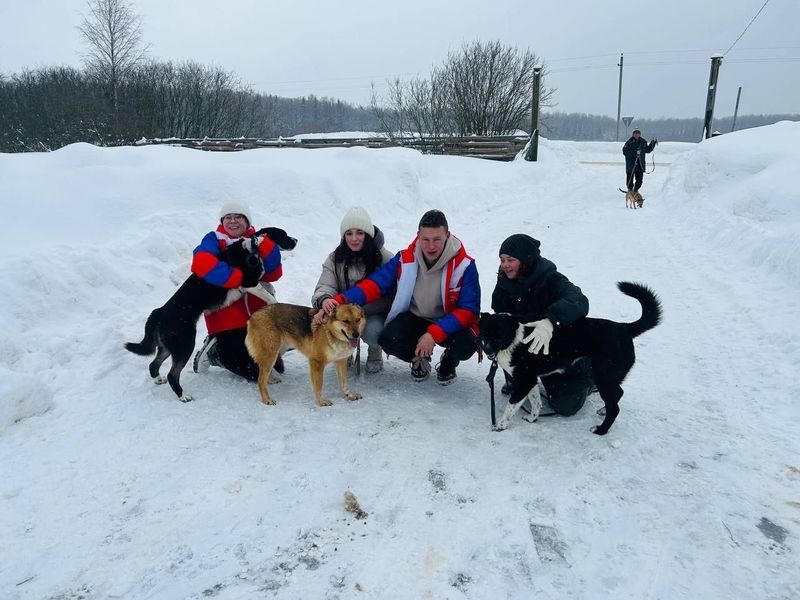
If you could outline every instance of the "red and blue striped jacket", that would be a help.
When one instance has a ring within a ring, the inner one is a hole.
[[[450,336],[462,329],[470,329],[475,331],[480,313],[480,289],[477,269],[473,259],[467,255],[463,243],[456,256],[450,260],[442,271],[442,299],[445,314],[432,323],[427,330],[437,343],[441,344]],[[354,286],[333,298],[340,303],[352,303],[362,306],[379,298],[396,286],[396,294],[386,321],[388,325],[398,314],[408,311],[415,287],[418,265],[415,256],[415,249],[418,237],[407,248],[399,252],[382,267]]]
[[[216,230],[205,235],[200,243],[194,250],[191,271],[212,285],[232,289],[241,286],[243,274],[241,270],[219,259],[219,255],[230,244],[242,238],[232,238],[226,234],[221,223]],[[246,327],[250,314],[266,305],[264,301],[254,295],[246,293],[233,303],[214,312],[205,314],[205,319],[208,333],[212,335],[219,332]],[[282,276],[281,256],[279,246],[265,236],[259,246],[259,253],[264,263],[264,274],[260,281],[273,282]],[[243,237],[252,236],[255,232],[255,228],[250,226]]]

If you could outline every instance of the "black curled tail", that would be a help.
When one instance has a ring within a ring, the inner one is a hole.
[[[617,287],[622,293],[638,300],[642,307],[642,315],[637,321],[628,324],[628,330],[632,338],[634,338],[655,327],[660,323],[662,315],[662,308],[661,303],[658,297],[651,289],[644,285],[630,282],[618,282]]]
[[[145,356],[154,354],[156,350],[156,329],[160,321],[160,309],[154,309],[146,320],[144,338],[138,343],[125,343],[124,347],[129,351],[136,354]]]

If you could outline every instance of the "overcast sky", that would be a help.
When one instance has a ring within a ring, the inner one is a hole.
[[[727,51],[762,6],[765,0],[690,0],[652,1],[586,0],[538,2],[531,0],[408,0],[389,2],[358,0],[134,0],[133,6],[143,19],[143,36],[152,59],[193,60],[234,71],[255,90],[285,96],[316,94],[367,105],[372,81],[380,93],[388,79],[426,74],[466,41],[494,39],[531,50],[544,59],[551,71],[544,84],[556,88],[556,110],[616,116],[620,52],[624,53],[622,114],[637,117],[703,117],[711,55]],[[722,62],[715,116],[733,115],[738,85],[743,87],[739,114],[800,112],[800,0],[772,0]],[[81,65],[82,42],[76,28],[86,7],[86,0],[0,0],[0,72],[8,74],[27,68],[58,64]]]

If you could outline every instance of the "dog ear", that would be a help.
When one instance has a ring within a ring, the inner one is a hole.
[[[289,236],[285,230],[275,227],[266,227],[257,231],[255,235],[265,235],[278,245],[282,250],[291,250],[296,247],[298,240],[295,238]]]

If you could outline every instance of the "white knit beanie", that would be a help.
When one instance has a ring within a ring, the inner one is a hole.
[[[232,214],[239,214],[244,215],[247,220],[248,225],[252,224],[249,207],[244,201],[237,200],[226,201],[220,209],[219,217],[221,221],[225,215]]]
[[[346,213],[341,222],[340,229],[341,236],[344,236],[345,232],[350,229],[358,229],[363,231],[367,234],[374,238],[375,230],[369,214],[363,207],[353,207]]]

